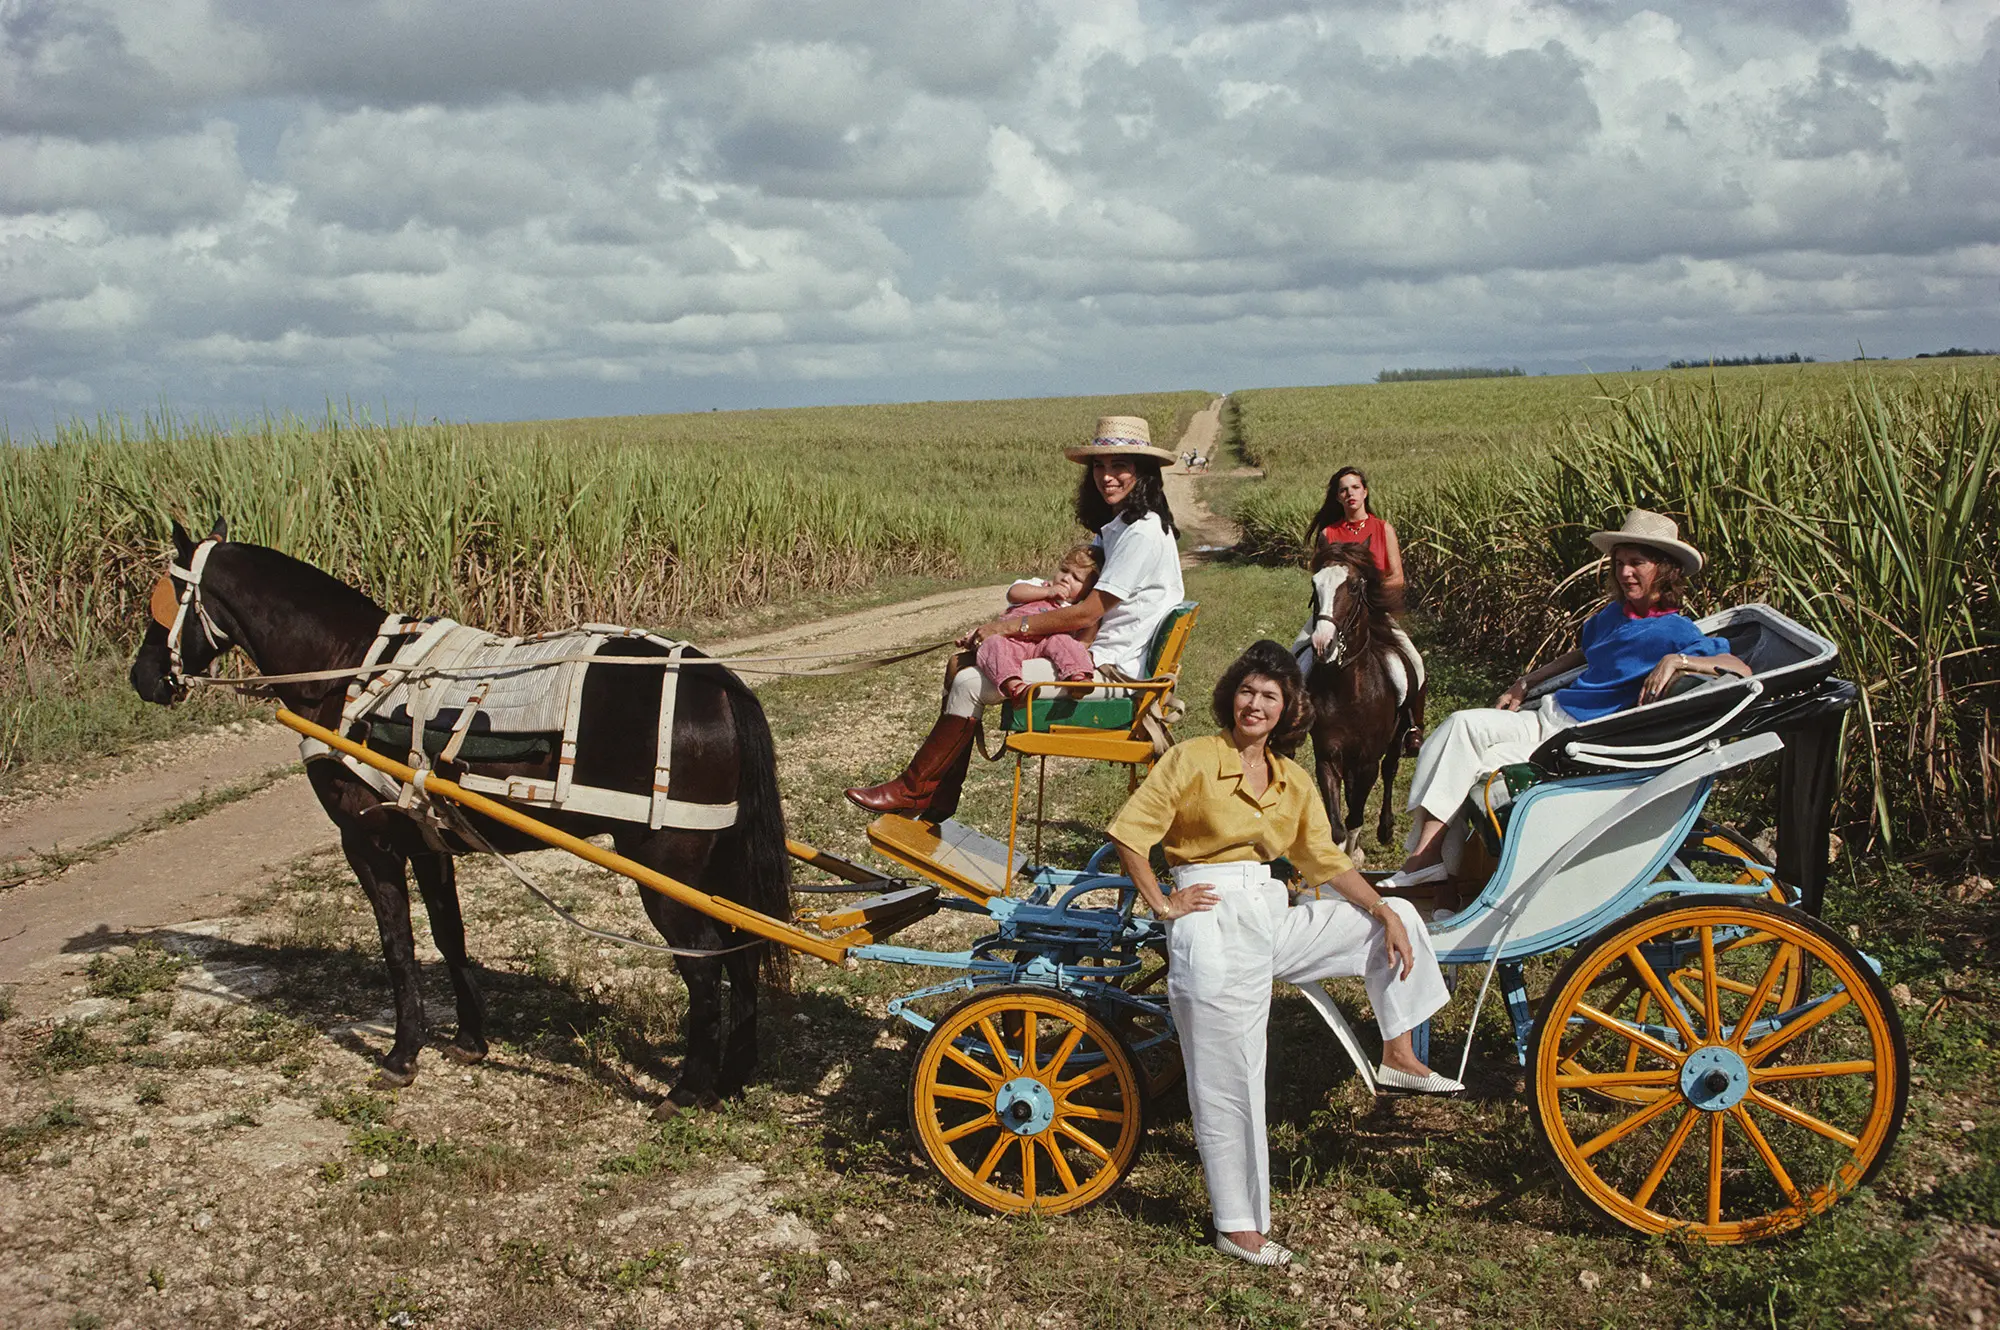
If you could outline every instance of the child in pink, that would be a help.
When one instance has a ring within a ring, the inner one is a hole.
[[[1092,679],[1095,667],[1087,644],[1078,634],[1060,633],[1041,636],[1013,635],[1009,633],[989,637],[977,647],[976,664],[1009,701],[1020,701],[1027,689],[1021,673],[1024,660],[1047,659],[1054,668],[1058,679],[1067,680]],[[1017,582],[1007,592],[1010,605],[1003,618],[1025,617],[1075,603],[1091,589],[1102,565],[1102,552],[1092,544],[1080,544],[1066,553],[1053,580],[1029,579]]]

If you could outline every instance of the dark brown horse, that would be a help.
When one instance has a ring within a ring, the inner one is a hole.
[[[1312,568],[1312,619],[1296,648],[1307,670],[1307,689],[1316,713],[1312,732],[1316,775],[1335,838],[1353,856],[1357,848],[1367,800],[1379,777],[1385,791],[1375,831],[1378,843],[1387,844],[1394,831],[1393,789],[1408,721],[1398,704],[1395,669],[1402,664],[1387,630],[1392,609],[1381,588],[1380,576],[1366,545],[1323,542],[1315,552]]]
[[[170,706],[229,647],[241,648],[264,675],[351,668],[363,660],[386,615],[369,597],[317,569],[268,548],[225,541],[221,522],[199,547],[176,522],[174,573],[129,674],[141,698]],[[689,884],[781,919],[790,914],[789,868],[769,725],[755,696],[725,667],[683,669],[673,718],[669,798],[699,804],[738,804],[736,823],[722,830],[683,830],[534,807],[522,811],[581,837],[610,833],[620,853]],[[382,1062],[382,1079],[397,1086],[413,1080],[426,1031],[405,871],[412,868],[456,996],[458,1029],[446,1054],[461,1062],[478,1061],[487,1052],[485,1004],[467,953],[452,854],[435,849],[416,821],[335,760],[314,760],[306,769],[376,917],[395,1005],[397,1035]],[[685,1057],[669,1097],[675,1105],[707,1104],[743,1089],[757,1060],[756,1019],[760,960],[782,968],[786,953],[761,944],[663,896],[642,890],[643,907],[670,946],[717,954],[675,956],[689,993]],[[594,784],[651,791],[661,704],[661,678],[655,668],[586,668],[576,762],[595,767]],[[338,730],[347,679],[273,685],[270,691],[294,712]],[[439,763],[439,774],[536,775],[549,759],[532,763]],[[541,845],[485,818],[472,817],[476,830],[505,854]],[[658,655],[665,649],[640,639],[606,641],[597,654]]]

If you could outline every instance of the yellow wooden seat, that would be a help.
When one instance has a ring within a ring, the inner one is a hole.
[[[1112,762],[1128,766],[1128,788],[1135,788],[1157,756],[1146,732],[1146,721],[1160,712],[1177,682],[1179,665],[1198,615],[1198,603],[1185,600],[1168,612],[1155,632],[1147,657],[1149,678],[1115,686],[1129,697],[1111,699],[1126,706],[1085,711],[1086,704],[1067,705],[1067,694],[1087,693],[1106,686],[1095,680],[1031,682],[1022,705],[1010,709],[1003,721],[1005,750],[1017,755],[1008,847],[1011,856],[1018,832],[1023,762],[1028,755],[1042,759],[1038,775],[1036,859],[1041,857],[1040,832],[1048,757],[1063,757]],[[1065,723],[1066,711],[1069,718],[1098,720],[1097,725]]]

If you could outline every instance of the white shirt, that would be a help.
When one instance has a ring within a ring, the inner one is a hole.
[[[1094,587],[1119,600],[1102,618],[1090,653],[1096,666],[1114,666],[1133,676],[1144,676],[1147,651],[1155,632],[1168,611],[1185,599],[1177,548],[1156,514],[1147,513],[1135,523],[1122,515],[1104,527],[1095,542],[1104,550],[1104,565]]]

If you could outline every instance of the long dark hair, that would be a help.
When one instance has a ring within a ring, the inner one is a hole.
[[[1306,535],[1306,548],[1310,551],[1325,528],[1345,519],[1345,510],[1337,495],[1338,486],[1345,476],[1354,475],[1360,479],[1365,489],[1370,491],[1364,502],[1365,511],[1373,516],[1372,489],[1364,472],[1358,467],[1344,466],[1334,472],[1328,483],[1322,505],[1312,520]]]
[[[1094,468],[1086,461],[1075,501],[1075,516],[1080,524],[1094,532],[1098,532],[1122,515],[1135,524],[1149,512],[1158,516],[1166,533],[1172,538],[1178,535],[1177,527],[1166,499],[1161,462],[1148,457],[1131,456],[1135,469],[1135,485],[1123,503],[1115,509],[1105,501],[1094,483]]]
[[[1263,639],[1253,643],[1221,674],[1212,696],[1212,714],[1224,733],[1234,730],[1234,696],[1245,679],[1255,674],[1277,682],[1286,703],[1283,715],[1267,740],[1267,747],[1289,758],[1311,729],[1315,713],[1296,660],[1291,652],[1273,640]]]

